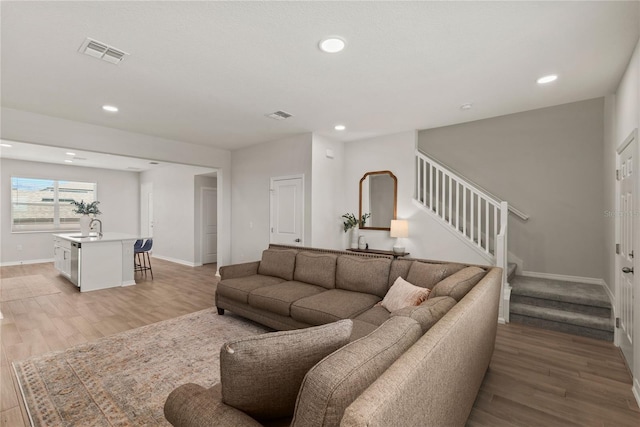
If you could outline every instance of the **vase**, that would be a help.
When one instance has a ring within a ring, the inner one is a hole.
[[[358,249],[358,247],[359,227],[355,227],[351,228],[351,239],[350,248],[353,249]]]
[[[79,222],[80,224],[81,236],[89,236],[90,234],[90,228],[91,218],[86,214],[85,214],[80,217]]]

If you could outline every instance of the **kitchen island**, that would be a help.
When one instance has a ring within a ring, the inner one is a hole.
[[[135,285],[134,272],[134,244],[140,237],[130,234],[114,232],[107,232],[100,236],[94,233],[89,236],[82,236],[78,233],[54,234],[54,263],[57,270],[79,288],[81,292],[124,286]]]

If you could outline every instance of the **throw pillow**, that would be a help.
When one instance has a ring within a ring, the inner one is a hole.
[[[481,268],[473,266],[471,266],[461,270],[439,282],[433,288],[430,297],[431,298],[442,296],[450,296],[459,302],[485,275],[486,271]]]
[[[265,420],[292,416],[298,392],[303,379],[307,371],[326,356],[348,343],[352,328],[352,320],[342,320],[330,324],[303,329],[270,333],[234,340],[223,345],[220,352],[220,369],[222,389],[222,401],[226,404],[240,410],[257,419]]]
[[[407,317],[398,316],[390,319],[366,336],[351,343],[334,352],[310,369],[304,379],[297,399],[294,418],[291,427],[331,427],[338,426],[346,408],[420,338],[421,330],[416,321]]]
[[[416,286],[408,282],[401,277],[398,277],[387,293],[382,301],[381,305],[389,311],[392,312],[408,306],[416,306],[420,304],[428,298],[431,289]]]

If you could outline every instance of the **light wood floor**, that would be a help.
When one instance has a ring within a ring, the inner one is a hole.
[[[609,343],[512,324],[499,326],[494,356],[469,419],[468,426],[640,426],[640,412],[631,393],[631,379],[618,349]],[[216,279],[214,266],[191,268],[153,258],[155,281],[137,274],[138,286],[83,293],[57,274],[51,263],[0,268],[0,277],[5,278],[41,274],[54,280],[61,293],[0,303],[0,310],[6,318],[0,322],[0,426],[20,427],[29,426],[10,362],[51,351],[63,349],[104,336],[196,311],[213,306]]]
[[[5,318],[0,323],[0,426],[15,427],[30,426],[24,407],[10,362],[56,350],[60,350],[105,336],[208,308],[214,305],[215,286],[217,282],[215,264],[193,268],[152,258],[154,280],[137,272],[135,277],[138,284],[134,286],[81,293],[69,281],[58,275],[52,263],[5,267],[0,268],[0,278],[7,278],[32,275],[42,275],[54,281],[61,293],[0,303],[0,310]]]

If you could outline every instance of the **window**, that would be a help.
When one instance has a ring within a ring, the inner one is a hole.
[[[17,177],[11,177],[11,186],[12,232],[31,231],[46,231],[71,230],[79,228],[79,215],[73,212],[74,207],[70,202],[83,200],[86,204],[96,200],[97,183],[92,183],[47,179],[37,179]]]

